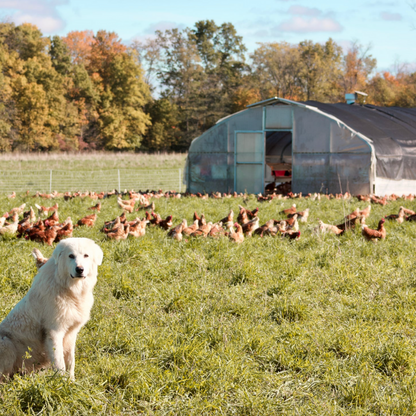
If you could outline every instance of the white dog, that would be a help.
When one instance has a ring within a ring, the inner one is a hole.
[[[51,257],[35,276],[31,287],[26,295],[0,324],[0,380],[17,372],[24,373],[51,365],[56,369],[62,371],[69,371],[70,378],[74,378],[76,337],[82,326],[88,321],[93,303],[93,289],[97,280],[97,266],[101,265],[103,256],[102,249],[91,240],[86,238],[69,238],[60,242],[55,249]]]

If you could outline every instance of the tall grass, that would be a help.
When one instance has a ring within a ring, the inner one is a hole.
[[[226,239],[189,239],[180,243],[167,239],[165,231],[150,228],[144,238],[119,242],[107,241],[99,230],[105,221],[120,214],[115,199],[104,200],[97,224],[93,229],[76,228],[73,236],[93,238],[104,250],[104,262],[100,267],[91,319],[78,336],[76,356],[76,381],[72,382],[50,370],[14,379],[0,386],[0,400],[3,414],[109,414],[272,415],[410,415],[416,413],[416,316],[416,285],[414,245],[416,240],[416,223],[387,223],[387,240],[377,244],[367,243],[357,231],[341,237],[312,235],[318,218],[333,223],[343,218],[341,201],[296,201],[299,211],[309,207],[311,212],[308,224],[301,224],[302,236],[298,242],[277,238],[252,238],[237,246]],[[10,238],[0,241],[2,253],[0,272],[0,320],[25,295],[36,272],[30,253],[37,243]],[[163,216],[172,214],[176,224],[184,217],[191,221],[194,210],[205,213],[208,220],[219,220],[232,208],[236,211],[243,199],[205,200],[183,198],[156,200],[156,211]],[[70,215],[75,220],[86,214],[91,201],[79,199],[60,203],[60,218]],[[382,215],[398,211],[400,204],[415,210],[416,203],[396,201],[384,207],[374,206],[368,224],[374,228]],[[279,211],[290,206],[291,200],[260,204],[259,216],[262,222],[279,216]],[[0,196],[0,212],[21,204],[24,198],[12,201]],[[353,200],[344,208],[349,211],[367,204]],[[252,209],[258,204],[251,196],[246,205]],[[49,257],[54,247],[39,247]],[[44,202],[29,198],[27,203]]]

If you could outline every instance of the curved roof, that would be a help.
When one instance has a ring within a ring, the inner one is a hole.
[[[317,108],[323,112],[329,114],[337,118],[356,131],[361,133],[372,140],[377,159],[377,176],[399,179],[405,178],[410,179],[416,179],[416,108],[384,107],[379,107],[371,105],[358,105],[354,104],[350,105],[344,103],[330,104],[321,103],[316,101],[307,101],[302,103]]]

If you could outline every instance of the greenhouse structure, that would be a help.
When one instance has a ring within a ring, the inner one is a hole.
[[[279,183],[291,180],[292,192],[307,192],[335,193],[348,191],[352,194],[372,194],[382,195],[391,194],[416,193],[416,108],[381,107],[345,103],[331,104],[309,101],[302,103],[276,97],[249,106],[244,110],[221,119],[214,126],[192,141],[186,163],[185,178],[188,192],[234,192],[263,193],[266,185],[273,181]]]

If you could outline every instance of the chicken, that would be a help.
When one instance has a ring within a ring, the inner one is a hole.
[[[341,229],[334,225],[327,224],[323,223],[319,218],[318,220],[318,225],[314,230],[315,233],[332,233],[336,235],[342,235],[345,231],[345,229]]]
[[[289,230],[281,233],[282,237],[286,237],[292,240],[294,240],[298,241],[300,238],[301,233],[302,232],[298,231]]]
[[[124,240],[128,237],[130,229],[130,225],[128,224],[120,224],[119,226],[113,229],[107,233],[107,237],[118,241],[120,240]]]
[[[295,214],[297,210],[296,208],[296,204],[294,204],[289,208],[281,211],[280,214],[284,214],[286,215],[291,214]]]
[[[368,206],[368,207],[360,211],[359,212],[358,218],[359,217],[361,217],[368,218],[371,212],[371,205]]]
[[[11,216],[15,213],[19,214],[18,215],[22,213],[23,212],[25,207],[26,207],[26,203],[22,204],[21,206],[10,209],[12,210],[8,212],[9,216]]]
[[[15,190],[14,192],[13,190],[12,194],[7,195],[8,198],[15,198],[16,196]]]
[[[190,235],[198,229],[198,222],[200,222],[196,219],[192,225],[188,227],[185,227],[182,231],[182,233],[186,235]]]
[[[83,226],[92,227],[94,226],[97,219],[97,214],[95,213],[84,217],[79,220],[75,226],[76,227]]]
[[[172,238],[178,241],[182,241],[183,237],[183,233],[182,235],[183,230],[187,228],[187,220],[185,219],[183,219],[181,223],[175,227],[169,230],[168,235],[168,237]]]
[[[212,223],[212,222],[207,223],[209,224],[202,225],[195,231],[191,234],[189,235],[193,237],[201,236],[205,238],[207,236],[211,229],[213,224]]]
[[[16,218],[16,220],[12,223],[8,225],[4,226],[0,228],[0,235],[11,235],[16,233],[18,228],[18,218]]]
[[[386,231],[384,227],[385,220],[384,218],[379,221],[378,228],[377,230],[370,229],[366,224],[362,224],[362,234],[365,238],[368,242],[369,241],[377,242],[377,240],[386,238]]]
[[[150,209],[151,211],[155,211],[155,203],[153,202],[150,204],[143,204],[142,206],[142,204],[135,210],[137,211],[142,210],[146,210]]]
[[[98,212],[102,211],[101,210],[101,203],[97,203],[96,205],[88,208],[88,210],[96,210]]]
[[[237,222],[242,225],[248,222],[248,216],[247,211],[243,206],[239,205],[239,210],[240,210],[237,218]]]
[[[196,220],[198,220],[198,224],[201,225],[202,225],[201,222],[201,218],[197,213],[195,210],[193,217],[194,222]]]
[[[35,248],[34,248],[31,254],[35,258],[36,262],[36,266],[38,270],[39,269],[48,261],[48,258],[45,258],[42,254],[39,249]]]
[[[121,199],[122,198],[118,197],[117,200],[118,205],[124,210],[130,213],[134,212],[134,208],[136,200],[134,199],[126,201]]]
[[[227,228],[227,229],[232,227],[234,222],[233,220],[234,216],[234,213],[232,209],[231,209],[228,215],[219,221],[220,223],[221,221],[223,225],[224,223],[225,228]]]
[[[244,234],[248,237],[250,236],[250,238],[252,234],[258,227],[259,229],[259,219],[260,218],[256,217],[254,218],[243,225],[242,226],[242,230]]]
[[[229,237],[231,240],[237,243],[242,243],[244,240],[244,234],[242,230],[242,226],[237,222],[233,225],[236,229],[235,231],[234,228],[230,228]]]
[[[303,211],[299,211],[293,214],[287,214],[288,219],[289,218],[292,218],[295,214],[299,218],[301,222],[307,222],[309,215],[309,213],[310,209],[308,208]]]
[[[58,209],[58,204],[57,202],[54,206],[50,207],[41,206],[37,204],[35,204],[35,206],[38,210],[39,215],[45,215],[45,216],[49,214],[49,212],[57,211]]]
[[[344,217],[344,220],[348,220],[357,218],[360,214],[360,209],[357,207],[353,212],[349,214]]]
[[[246,210],[247,215],[249,219],[253,219],[253,218],[257,217],[259,209],[257,206],[256,208],[251,211],[247,209]]]
[[[288,218],[286,221],[287,225],[286,230],[296,231],[296,233],[299,229],[299,224],[297,218],[298,218],[296,213],[292,218]]]
[[[50,246],[51,246],[53,242],[54,242],[57,235],[57,232],[55,227],[53,226],[49,226],[42,230],[33,227],[27,231],[25,238],[30,240],[32,241],[36,241],[45,243]]]
[[[220,221],[214,224],[213,225],[209,233],[208,232],[208,236],[215,238],[225,235],[226,233],[223,227],[223,223]]]
[[[73,225],[71,217],[68,217],[62,225],[56,226],[57,235],[55,239],[56,243],[63,239],[63,238],[67,238],[72,237],[73,231]]]
[[[31,223],[36,221],[36,215],[32,207],[30,207],[30,210],[23,213],[23,215],[24,219],[30,218],[29,219],[29,220]]]
[[[405,208],[401,206],[400,209],[403,209],[404,213],[408,215],[415,215],[416,213],[415,211]]]
[[[272,218],[270,221],[269,219],[266,223],[255,230],[254,229],[254,234],[259,235],[261,236],[259,237],[263,237],[266,232],[271,230],[273,228],[274,224],[274,220]],[[276,230],[277,232],[277,229]]]
[[[54,211],[52,215],[45,220],[45,224],[51,226],[53,226],[59,224],[59,217],[57,211]]]
[[[129,230],[129,234],[136,238],[144,236],[146,231],[146,226],[149,222],[148,220],[144,219],[145,220],[140,220],[140,218],[135,218],[137,219],[133,223],[129,223],[130,228]]]
[[[387,220],[391,220],[394,221],[394,220],[401,224],[402,222],[403,224],[405,213],[403,207],[400,207],[399,212],[398,214],[393,214],[383,217]]]
[[[161,220],[157,225],[164,229],[165,230],[169,230],[169,228],[171,228],[173,224],[172,219],[173,218],[172,215],[169,215],[165,220]]]
[[[406,217],[406,221],[411,221],[409,222],[416,221],[416,214],[412,215]]]

